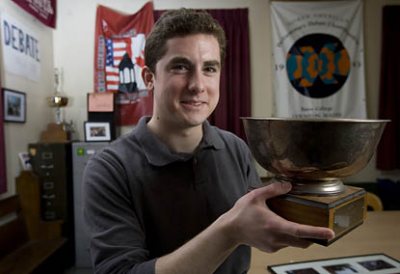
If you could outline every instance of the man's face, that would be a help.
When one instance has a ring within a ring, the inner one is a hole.
[[[168,126],[179,129],[185,129],[198,126],[202,124],[214,110],[219,100],[219,89],[221,65],[219,44],[216,38],[211,35],[197,34],[189,36],[172,38],[168,40],[166,45],[167,49],[166,53],[157,63],[151,85],[154,93],[154,115],[158,117],[159,121]]]

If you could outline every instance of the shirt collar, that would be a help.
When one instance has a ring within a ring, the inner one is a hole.
[[[149,163],[156,166],[163,166],[169,164],[173,162],[182,161],[186,161],[192,158],[193,154],[187,154],[177,153],[171,152],[169,148],[156,137],[147,127],[147,123],[150,119],[150,117],[142,117],[139,121],[133,132],[137,139],[141,145],[144,153]],[[210,125],[208,121],[203,122],[203,137],[201,143],[196,151],[198,152],[205,149],[213,149],[218,150],[224,148],[225,145],[216,128]]]

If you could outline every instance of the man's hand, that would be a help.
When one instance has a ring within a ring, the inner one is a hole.
[[[233,240],[239,244],[246,244],[257,248],[266,252],[274,252],[282,248],[289,246],[304,248],[308,247],[312,243],[306,239],[312,238],[319,239],[333,239],[334,233],[331,229],[300,224],[288,221],[282,218],[270,210],[266,204],[267,200],[274,197],[285,194],[291,190],[291,184],[287,183],[274,182],[267,186],[255,189],[250,192],[237,201],[233,208],[222,216],[223,221],[228,221],[229,225],[232,229],[228,230]]]
[[[267,186],[255,189],[245,195],[236,202],[233,208],[226,212],[204,231],[175,251],[156,260],[156,274],[184,273],[213,273],[218,267],[234,250],[239,245],[244,244],[255,247],[263,251],[270,252],[274,252],[280,249],[288,246],[292,246],[305,248],[312,244],[305,238],[330,239],[334,237],[333,231],[327,228],[309,226],[290,222],[282,218],[270,210],[266,204],[268,199],[287,193],[290,189],[291,185],[287,183],[273,183]]]

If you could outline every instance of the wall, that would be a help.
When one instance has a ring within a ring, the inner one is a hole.
[[[15,193],[15,177],[17,177],[21,169],[18,157],[18,152],[27,151],[27,144],[31,142],[37,142],[41,132],[52,118],[51,110],[46,106],[46,97],[52,93],[53,87],[53,31],[41,23],[32,16],[24,11],[10,0],[2,0],[0,3],[0,14],[5,13],[17,20],[22,24],[29,27],[32,31],[36,33],[40,42],[40,50],[41,76],[39,81],[35,82],[25,78],[5,72],[2,61],[0,70],[1,74],[0,77],[2,87],[20,91],[26,93],[27,107],[26,121],[24,124],[14,123],[4,123],[7,173],[8,191],[0,195],[0,199]]]

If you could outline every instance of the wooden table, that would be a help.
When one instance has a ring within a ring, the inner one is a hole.
[[[262,252],[254,248],[252,250],[251,268],[248,274],[264,274],[269,273],[266,269],[267,265],[271,265],[319,259],[349,256],[355,256],[364,254],[379,253],[384,253],[396,259],[400,260],[400,211],[372,211],[367,213],[367,218],[363,224],[327,247],[315,244],[306,249],[292,248],[286,248],[272,254]]]

